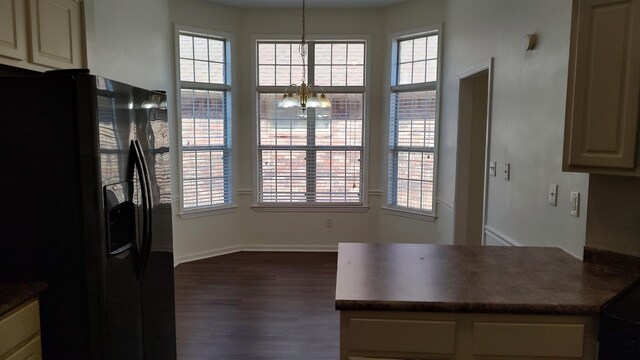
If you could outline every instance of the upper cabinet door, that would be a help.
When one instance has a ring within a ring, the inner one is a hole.
[[[25,9],[26,9],[25,0],[0,0],[0,56],[17,60],[26,60],[27,56],[27,46],[25,20],[26,18]]]
[[[83,46],[81,4],[79,0],[29,0],[31,40],[31,61],[36,64],[54,68],[80,68],[84,66],[83,59]]]
[[[640,0],[574,0],[572,23],[565,133],[564,170],[598,173],[626,174],[637,175],[638,129],[639,117],[638,106],[640,94]]]

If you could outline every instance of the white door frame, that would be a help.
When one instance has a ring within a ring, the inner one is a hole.
[[[458,74],[458,89],[460,89],[460,84],[463,80],[478,74],[484,71],[488,71],[487,115],[486,124],[485,154],[484,175],[483,179],[484,183],[483,196],[482,225],[481,241],[482,245],[486,245],[486,238],[485,229],[487,222],[487,202],[489,174],[490,145],[491,133],[492,102],[493,84],[494,58],[492,57],[487,60],[478,64],[467,70]],[[455,214],[457,202],[455,198],[458,196],[457,190],[454,199],[454,222],[453,237],[455,243],[456,235],[456,218]],[[458,161],[458,156],[456,156],[456,185],[458,181],[457,177]]]

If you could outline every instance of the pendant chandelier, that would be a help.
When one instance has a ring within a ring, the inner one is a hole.
[[[301,85],[293,84],[289,85],[285,90],[282,100],[279,102],[278,107],[285,108],[299,107],[304,112],[308,108],[330,108],[331,104],[320,87],[310,84],[308,85],[305,83],[306,79],[306,65],[307,45],[305,35],[305,0],[302,0],[302,35],[301,42],[299,46],[299,53],[302,58],[303,69]],[[317,96],[319,92],[321,96]]]

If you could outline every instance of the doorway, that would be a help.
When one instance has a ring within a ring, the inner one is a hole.
[[[490,134],[491,84],[493,65],[493,59],[464,73],[459,76],[458,134],[457,145],[455,206],[454,210],[454,244],[465,245],[484,245],[484,228],[486,221],[486,209]]]

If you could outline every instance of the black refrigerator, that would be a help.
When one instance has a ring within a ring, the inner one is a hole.
[[[46,282],[49,287],[40,297],[42,350],[44,359],[176,359],[170,176],[169,135],[165,93],[141,89],[94,75],[82,70],[48,72],[34,76],[0,77],[0,153],[2,168],[0,187],[2,191],[0,233],[0,282]]]

